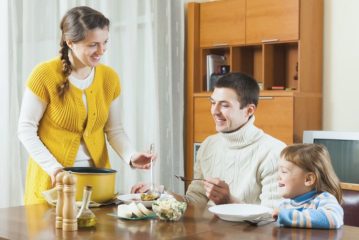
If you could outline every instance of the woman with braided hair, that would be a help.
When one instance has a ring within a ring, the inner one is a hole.
[[[31,204],[40,203],[45,201],[41,193],[54,185],[55,177],[63,168],[75,166],[105,168],[111,167],[106,146],[105,135],[111,146],[121,157],[125,161],[134,168],[148,169],[154,156],[147,153],[139,153],[134,150],[120,122],[120,107],[119,96],[121,88],[118,75],[112,68],[99,63],[102,56],[106,50],[110,22],[103,14],[89,7],[81,6],[70,9],[63,18],[60,25],[62,33],[60,44],[60,56],[42,63],[35,67],[28,79],[20,114],[18,130],[18,136],[30,155],[30,159],[27,171],[25,193],[25,204]]]

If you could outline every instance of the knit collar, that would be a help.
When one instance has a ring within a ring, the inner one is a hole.
[[[256,141],[263,135],[263,131],[255,126],[254,125],[255,118],[256,117],[252,116],[245,125],[244,125],[239,129],[236,131],[229,133],[225,133],[219,132],[219,134],[226,142],[229,146],[229,148],[234,148],[239,149],[249,145]]]
[[[310,200],[317,194],[317,191],[315,190],[313,190],[311,191],[296,197],[292,199],[291,198],[291,203],[294,205],[301,205]]]

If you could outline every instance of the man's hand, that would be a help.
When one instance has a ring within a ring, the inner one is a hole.
[[[207,178],[204,182],[204,187],[206,192],[206,196],[216,204],[223,204],[230,203],[230,192],[228,184],[224,181],[218,178]]]
[[[135,153],[131,158],[131,159],[130,163],[133,168],[142,169],[149,169],[151,166],[151,162],[155,161],[156,157],[155,154],[145,153]]]

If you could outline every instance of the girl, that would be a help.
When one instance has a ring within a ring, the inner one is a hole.
[[[278,223],[282,226],[308,228],[321,228],[325,229],[336,228],[340,228],[343,224],[343,210],[339,203],[342,203],[342,194],[339,181],[333,169],[328,151],[324,146],[316,144],[297,144],[286,147],[281,153],[281,158],[279,162],[279,190],[282,196],[286,199],[280,204],[279,209],[273,213],[273,217],[278,219]]]
[[[121,88],[118,75],[113,69],[100,63],[101,58],[107,49],[110,22],[103,14],[91,8],[83,6],[70,9],[63,18],[60,25],[61,31],[60,54],[55,58],[40,64],[35,68],[29,77],[24,95],[19,119],[18,136],[30,155],[30,160],[27,172],[25,194],[25,204],[32,204],[46,202],[41,193],[50,188],[54,183],[56,174],[64,168],[72,166],[106,168],[110,167],[105,137],[117,153],[130,165],[135,168],[148,169],[151,163],[152,154],[135,152],[130,143],[120,123],[120,106],[119,97]]]

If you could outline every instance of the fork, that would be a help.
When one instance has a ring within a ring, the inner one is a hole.
[[[184,178],[186,177],[175,175],[175,177],[181,180],[186,182],[187,181],[191,181],[198,180],[202,181],[200,180],[206,180],[204,179],[198,178],[188,179]]]

